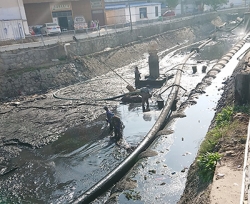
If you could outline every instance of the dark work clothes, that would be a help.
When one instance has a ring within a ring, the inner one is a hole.
[[[143,111],[148,110],[149,110],[149,103],[148,99],[152,96],[151,95],[148,88],[146,87],[144,87],[140,89],[140,94],[142,98],[142,107]],[[146,105],[146,110],[145,107],[145,103]]]
[[[139,84],[140,78],[141,78],[140,73],[138,69],[139,68],[136,68],[134,74],[135,72],[135,86],[137,89]]]
[[[110,131],[114,130],[113,129],[112,120],[113,115],[114,117],[114,113],[110,112],[112,111],[106,110],[106,113],[107,119],[106,119],[110,126]]]
[[[116,140],[120,140],[118,139],[122,138],[122,134],[123,124],[122,122],[118,116],[113,116],[112,118],[112,122],[114,129],[114,135]]]

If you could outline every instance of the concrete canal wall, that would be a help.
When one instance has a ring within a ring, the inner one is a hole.
[[[142,27],[133,28],[132,32],[129,30],[118,32],[95,38],[84,39],[78,42],[72,42],[65,48],[65,44],[59,43],[44,47],[24,49],[20,50],[8,51],[0,53],[0,87],[0,101],[4,101],[10,98],[30,94],[41,93],[50,89],[59,88],[65,86],[93,77],[96,73],[102,74],[110,70],[101,63],[96,61],[95,58],[99,58],[105,59],[117,54],[118,50],[123,49],[123,53],[112,61],[112,65],[118,67],[139,59],[143,53],[147,52],[148,44],[150,40],[155,40],[159,46],[159,51],[176,46],[176,43],[187,40],[190,43],[206,38],[213,27],[211,21],[219,15],[222,16],[229,11],[224,11],[219,13],[215,12],[206,14],[199,16],[191,16],[187,18],[172,22],[159,22]],[[133,48],[128,48],[136,45],[135,43],[143,45],[138,47],[138,52],[133,54]],[[73,60],[76,56],[81,56],[80,63]],[[244,9],[230,11],[244,14]],[[65,57],[68,54],[70,58]]]

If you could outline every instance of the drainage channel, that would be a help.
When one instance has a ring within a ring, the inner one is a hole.
[[[129,152],[111,142],[108,134],[104,134],[106,125],[104,121],[100,118],[92,123],[78,129],[74,128],[67,131],[63,136],[53,143],[41,149],[27,150],[24,149],[20,156],[11,162],[20,166],[15,171],[1,178],[2,194],[8,196],[8,201],[19,203],[25,202],[42,203],[68,203],[74,198],[82,194],[90,187],[96,183],[129,155]],[[194,157],[195,153],[187,148],[180,151],[179,145],[175,146],[178,139],[176,135],[177,130],[179,131],[178,123],[173,123],[172,128],[176,132],[172,135],[162,136],[153,146],[158,153],[158,157],[152,157],[138,164],[137,169],[133,175],[137,180],[138,186],[134,191],[139,192],[141,198],[135,201],[128,200],[125,196],[127,194],[120,194],[119,203],[133,202],[142,203],[155,203],[155,197],[153,193],[158,186],[150,178],[160,182],[161,191],[154,193],[162,195],[162,199],[176,201],[180,195],[184,185],[186,173],[178,173],[191,163]],[[156,104],[151,103],[151,111],[147,113],[142,113],[140,104],[118,105],[117,114],[120,115],[125,125],[124,134],[124,139],[126,143],[132,146],[137,146],[153,125],[157,119],[161,111],[157,109]],[[199,81],[203,78],[205,74],[197,73],[193,75],[190,66],[183,74],[183,78],[189,90],[193,89]],[[160,71],[165,72],[183,59],[184,57],[182,53],[171,58],[167,57],[161,62],[161,66],[166,67]],[[190,149],[198,149],[198,145],[201,138],[196,138],[194,142],[186,136],[180,135],[185,139],[178,142],[188,147],[196,142],[195,147]],[[212,44],[208,47],[225,52],[232,46],[228,43],[221,44]],[[116,70],[121,73],[130,73],[123,77],[133,77],[131,71],[131,67],[126,67]],[[146,69],[147,62],[142,62],[139,67],[146,67],[141,70],[146,73]],[[98,198],[95,202],[104,203],[105,198]],[[85,140],[86,135],[93,139]],[[188,116],[191,125],[191,120],[197,121]],[[159,166],[165,162],[163,166],[162,171]],[[175,180],[176,176],[180,176],[180,180]],[[190,60],[190,65],[197,60]],[[208,69],[209,70],[213,64],[209,64]],[[153,174],[154,167],[158,169]],[[166,193],[166,191],[173,192],[173,196],[171,193]],[[180,189],[174,191],[170,189]],[[184,96],[182,100],[188,97]],[[148,183],[153,184],[147,186]],[[165,190],[164,187],[169,187]]]
[[[142,159],[129,173],[126,178],[137,182],[137,187],[125,190],[119,195],[118,202],[123,204],[130,203],[151,203],[168,204],[177,203],[184,189],[187,175],[188,169],[194,160],[198,151],[199,147],[207,132],[212,119],[213,119],[217,103],[220,98],[223,91],[223,86],[222,82],[231,75],[238,62],[237,57],[247,49],[250,44],[246,43],[239,52],[234,55],[230,61],[215,78],[212,84],[205,89],[205,93],[199,96],[196,101],[198,103],[185,109],[185,113],[186,117],[177,119],[169,124],[169,130],[173,130],[173,134],[161,135],[151,147],[150,149],[156,152],[158,155]]]
[[[184,155],[192,154],[192,152],[185,152],[187,153],[183,154]],[[238,47],[242,47],[238,45],[235,46],[237,47],[236,50],[239,50]],[[243,44],[243,43],[244,41],[238,44],[244,45]],[[182,172],[184,169],[184,172],[186,168],[185,166],[183,170],[182,168]],[[235,66],[232,64],[230,64],[230,65],[235,67],[236,65]],[[164,185],[167,183],[163,182],[163,186]],[[227,76],[228,75],[224,75],[223,77]],[[152,171],[150,170],[149,170],[150,173]],[[212,97],[216,99],[216,98],[212,96]],[[151,170],[153,171],[155,172],[155,170]],[[217,102],[216,100],[215,104]],[[172,173],[175,174],[175,172]],[[123,200],[122,203],[124,202]],[[135,197],[137,197],[136,195]],[[230,74],[229,75],[230,77]],[[184,141],[184,138],[183,139]],[[158,162],[159,164],[159,161]]]

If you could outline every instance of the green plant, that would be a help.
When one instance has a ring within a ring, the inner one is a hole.
[[[213,177],[215,168],[217,161],[222,157],[217,153],[210,153],[216,151],[216,145],[218,148],[220,147],[219,142],[222,138],[225,139],[229,136],[232,131],[237,130],[237,127],[239,127],[239,123],[236,121],[232,122],[232,118],[234,113],[239,112],[250,114],[250,105],[247,105],[243,106],[228,106],[223,109],[222,110],[216,117],[215,119],[216,123],[216,126],[208,132],[206,136],[204,141],[201,144],[198,155],[197,162],[199,168],[199,172],[202,179],[206,181],[210,181]]]
[[[221,138],[225,135],[229,127],[229,125],[222,127],[216,127],[210,130],[207,134],[205,138],[201,144],[199,152],[201,153],[199,154],[205,154],[207,152],[213,152],[215,147],[218,143]]]
[[[219,127],[227,125],[230,122],[234,112],[234,108],[232,106],[228,106],[223,109],[222,110],[216,117],[216,126],[220,126]]]
[[[234,108],[234,112],[240,112],[245,113],[249,115],[250,115],[250,104],[246,104],[248,105],[239,106],[235,106]]]
[[[234,113],[239,112],[241,112],[249,114],[250,112],[250,105],[246,105],[244,106],[228,106],[222,110],[219,114],[218,113],[215,120],[216,122],[216,126],[208,132],[205,139],[202,143],[200,147],[200,154],[203,154],[207,152],[213,152],[215,147],[218,143],[221,138],[228,134],[227,132],[232,130],[236,124],[232,123],[232,118]]]
[[[218,161],[221,157],[221,155],[217,152],[213,153],[209,152],[207,152],[198,157],[198,160],[197,160],[200,172],[200,175],[203,180],[207,182],[207,181],[211,181],[213,177],[215,168]]]

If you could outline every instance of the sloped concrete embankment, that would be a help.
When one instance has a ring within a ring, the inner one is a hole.
[[[1,101],[5,101],[14,97],[40,93],[44,93],[50,89],[56,89],[85,80],[92,77],[106,73],[112,69],[120,67],[139,60],[145,58],[143,54],[147,52],[149,42],[153,40],[159,45],[159,51],[165,50],[167,48],[176,48],[182,44],[190,44],[201,38],[201,32],[204,32],[202,37],[207,37],[208,30],[211,31],[211,25],[201,27],[187,27],[153,36],[142,41],[136,41],[129,44],[111,48],[107,51],[97,52],[93,54],[86,55],[79,57],[78,52],[74,53],[75,49],[68,48],[71,53],[72,58],[68,59],[58,57],[64,52],[61,45],[47,49],[24,51],[15,54],[11,54],[12,60],[9,59],[5,61],[10,65],[1,67],[3,75],[0,76],[0,84],[2,88],[0,90],[0,97]],[[57,60],[48,64],[39,59],[44,58],[48,61],[52,58]],[[38,60],[39,64],[29,65],[28,62],[34,62]],[[8,53],[2,54],[2,58],[9,57]],[[19,64],[18,59],[28,63]]]
[[[10,98],[38,93],[43,93],[49,90],[67,86],[94,76],[110,71],[109,67],[115,68],[123,66],[141,59],[143,54],[147,52],[148,46],[148,42],[152,40],[156,41],[159,47],[159,52],[169,48],[178,48],[177,44],[183,43],[190,44],[196,41],[206,38],[214,27],[210,22],[219,14],[214,12],[198,16],[194,16],[183,19],[179,19],[179,21],[161,22],[142,27],[134,28],[133,32],[127,31],[123,31],[106,35],[91,39],[86,39],[79,42],[71,42],[67,48],[67,52],[73,59],[77,56],[81,56],[80,60],[70,60],[66,56],[64,45],[60,43],[50,46],[3,52],[0,55],[0,71],[2,74],[0,77],[0,101],[10,100]],[[230,12],[244,13],[244,9],[237,9]],[[226,13],[229,11],[222,11],[220,14]]]

